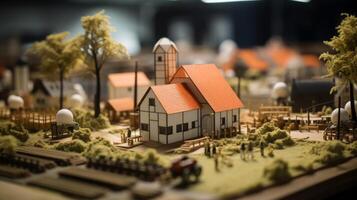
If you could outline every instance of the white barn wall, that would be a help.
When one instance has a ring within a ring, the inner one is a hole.
[[[134,94],[134,87],[132,86],[129,88],[131,88],[130,92],[128,89],[129,87],[114,87],[109,81],[108,86],[108,95],[109,99],[123,98],[128,97],[133,98]],[[138,92],[137,90],[138,100],[140,100],[141,99],[149,87],[149,85],[140,85],[142,86],[138,86]]]

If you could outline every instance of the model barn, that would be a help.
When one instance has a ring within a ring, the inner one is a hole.
[[[164,80],[170,80],[165,84],[152,86],[148,89],[139,103],[140,121],[140,132],[144,141],[154,141],[164,144],[168,144],[198,137],[205,136],[216,136],[223,133],[229,129],[235,129],[238,125],[239,110],[243,105],[241,101],[228,83],[223,77],[217,67],[213,64],[196,64],[194,65],[183,65],[173,74],[171,78],[164,78]],[[172,70],[172,66],[164,66],[159,69]],[[161,39],[154,49],[159,49]],[[160,76],[160,81],[156,80],[156,83],[161,83],[163,78]],[[171,44],[166,41],[165,45]],[[165,75],[170,76],[168,71]],[[171,41],[172,49],[174,44]],[[177,58],[177,55],[170,57]],[[166,45],[165,49],[170,49]]]
[[[108,99],[126,98],[127,97],[133,98],[134,94],[134,89],[135,73],[133,72],[126,72],[124,73],[113,73],[108,75]],[[138,72],[137,75],[137,80],[138,98],[140,99],[143,95],[150,85],[150,81],[144,72]]]

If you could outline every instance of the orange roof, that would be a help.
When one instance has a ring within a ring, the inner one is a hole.
[[[113,99],[108,100],[108,104],[116,111],[118,112],[123,111],[129,111],[133,110],[134,104],[133,99],[128,97],[127,98],[123,98]]]
[[[303,54],[305,55],[302,55],[303,60],[306,67],[310,67],[314,68],[322,66],[321,65],[321,64],[317,56],[315,55],[307,54]]]
[[[242,49],[238,51],[238,58],[242,59],[245,64],[246,64],[248,68],[257,70],[262,71],[266,70],[268,67],[268,63],[258,57],[257,52],[251,49]]]
[[[283,47],[276,49],[267,51],[268,55],[272,58],[273,62],[279,67],[283,67],[283,68],[287,66],[287,64],[292,57],[296,55],[296,52],[292,49],[284,47]]]
[[[134,85],[135,73],[133,72],[126,72],[124,73],[113,73],[108,75],[109,82],[115,87],[133,87]],[[138,72],[137,77],[138,82],[138,86],[150,85],[150,81],[146,75],[142,72]]]
[[[159,102],[160,102],[167,114],[171,114],[181,112],[197,109],[201,108],[195,99],[191,94],[184,86],[183,84],[179,83],[176,84],[172,84],[162,85],[152,86],[150,87],[153,92],[156,96]]]
[[[226,80],[223,77],[220,72],[214,64],[195,64],[191,65],[182,65],[178,70],[173,79],[183,77],[189,77],[193,83],[207,102],[210,105],[214,112],[219,112],[239,108],[243,107],[242,103]]]

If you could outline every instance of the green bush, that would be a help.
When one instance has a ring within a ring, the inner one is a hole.
[[[357,155],[357,141],[352,142],[354,143],[349,144],[348,149],[351,153],[353,155]]]
[[[288,135],[286,131],[284,130],[282,130],[278,128],[276,129],[275,130],[271,132],[272,140],[275,141],[279,139],[282,139],[288,137]]]
[[[272,144],[269,144],[267,148],[267,155],[270,157],[274,157],[274,148]]]
[[[276,129],[276,128],[272,122],[269,122],[265,123],[260,127],[256,130],[256,133],[260,135],[264,135],[269,132],[271,132]]]
[[[143,161],[147,163],[153,164],[157,164],[159,161],[160,157],[155,149],[148,149],[145,153],[144,158],[143,156]]]
[[[274,149],[283,149],[284,147],[282,139],[279,139],[275,141],[274,144]]]
[[[91,133],[92,131],[88,128],[79,128],[79,129],[74,131],[72,137],[72,139],[78,139],[82,140],[82,141],[87,143],[88,142],[91,140],[90,135],[91,137]]]
[[[0,134],[3,135],[11,135],[13,136],[22,142],[26,142],[27,141],[29,137],[29,133],[28,130],[23,127],[23,125],[17,125],[14,123],[10,121],[1,121],[0,124]]]
[[[65,142],[62,142],[56,145],[55,144],[55,149],[58,150],[68,152],[73,152],[82,153],[86,148],[86,144],[81,140],[76,139],[74,140],[69,141]]]
[[[113,157],[116,150],[116,148],[108,141],[102,138],[95,138],[93,141],[89,142],[87,147],[83,153],[84,156],[88,158],[108,157]]]
[[[110,127],[110,123],[108,118],[102,114],[100,115],[96,118],[94,117],[94,113],[90,111],[82,109],[75,109],[73,110],[74,116],[74,122],[75,120],[78,124],[79,122],[80,127],[84,128],[88,128],[92,130],[98,130]]]
[[[0,136],[0,152],[2,153],[11,154],[15,154],[18,143],[16,138],[14,136],[8,135],[6,136]]]
[[[289,136],[286,137],[282,139],[281,139],[283,143],[284,146],[291,146],[295,144],[295,141]]]
[[[319,156],[314,160],[317,162],[328,165],[333,165],[337,164],[342,161],[345,157],[344,152],[347,146],[340,141],[327,141],[329,142],[320,143],[315,145],[310,149],[310,153],[314,154]]]
[[[289,167],[287,162],[281,159],[277,159],[271,164],[265,167],[263,172],[263,176],[274,183],[282,183],[286,182],[291,179],[291,175],[289,171]]]

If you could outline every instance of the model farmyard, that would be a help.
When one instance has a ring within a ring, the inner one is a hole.
[[[112,28],[108,18],[103,11],[91,16],[82,17],[83,34],[72,39],[67,32],[49,35],[45,40],[35,43],[26,54],[37,58],[42,75],[35,80],[32,91],[18,88],[8,98],[6,107],[0,110],[0,177],[0,199],[7,199],[15,193],[20,193],[24,199],[88,199],[230,199],[238,198],[255,199],[311,199],[319,195],[328,195],[328,188],[334,188],[334,180],[342,180],[347,175],[355,176],[357,151],[356,132],[357,125],[356,114],[357,103],[354,99],[354,88],[357,81],[357,18],[347,14],[337,29],[339,34],[326,43],[335,51],[322,54],[321,59],[326,62],[328,74],[319,80],[292,80],[285,82],[275,81],[271,88],[271,105],[256,104],[252,97],[240,98],[240,93],[254,84],[243,78],[236,81],[235,77],[225,78],[220,67],[213,64],[179,64],[180,49],[169,38],[161,38],[154,46],[152,51],[153,67],[152,81],[140,68],[141,63],[130,61],[126,48],[111,37]],[[135,70],[108,75],[108,100],[101,99],[101,71],[111,59],[125,60],[135,66]],[[268,69],[268,62],[261,58],[251,50],[241,50],[238,56],[251,70],[249,77]],[[80,76],[85,72],[90,72],[95,78],[94,104],[90,104],[91,98],[87,96],[81,84],[75,84],[66,77]],[[347,87],[349,98],[345,106],[340,101]],[[231,69],[226,62],[222,70],[226,72]],[[277,51],[269,49],[267,55]],[[315,58],[308,57],[308,62]],[[18,73],[29,73],[25,70]]]

